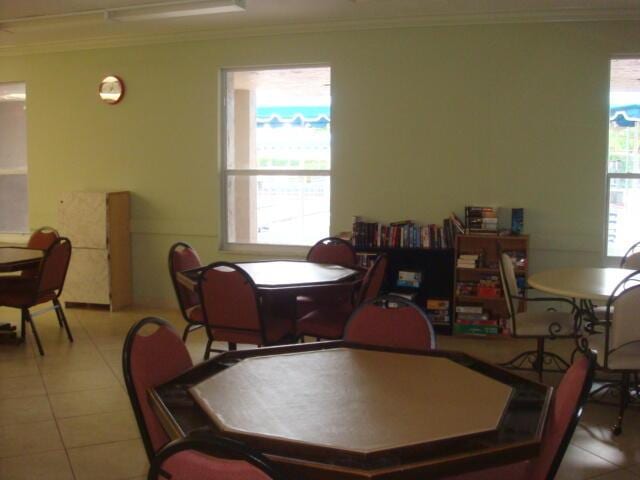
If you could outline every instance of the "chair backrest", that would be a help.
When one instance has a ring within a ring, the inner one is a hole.
[[[59,236],[58,232],[54,228],[45,226],[38,229],[33,232],[30,237],[27,244],[27,248],[45,250],[47,250],[50,246]]]
[[[332,264],[340,265],[346,267],[351,267],[355,266],[357,262],[357,258],[355,250],[351,244],[345,240],[335,237],[328,237],[319,241],[311,247],[307,255],[307,261],[319,263]]]
[[[185,242],[178,242],[170,247],[168,258],[168,266],[171,279],[181,312],[186,320],[190,319],[187,313],[188,309],[199,304],[200,300],[198,294],[182,285],[177,280],[177,273],[186,270],[197,268],[202,265],[199,257],[195,249]]]
[[[514,264],[510,256],[503,252],[499,257],[499,267],[501,283],[509,315],[511,331],[513,335],[517,335],[516,328],[516,310],[513,301],[512,296],[517,295],[518,290]]]
[[[41,227],[32,233],[27,244],[27,248],[43,250],[47,250],[51,245],[59,236],[58,232],[51,227]],[[39,271],[35,268],[22,270],[20,276],[27,278],[32,278],[36,276]]]
[[[579,356],[564,375],[559,386],[554,393],[547,418],[542,439],[541,449],[538,457],[530,463],[527,480],[546,480],[554,478],[570,442],[572,436],[581,416],[583,407],[587,400],[592,385],[596,364],[594,355],[590,353],[585,356]]]
[[[264,326],[261,318],[255,284],[247,272],[237,265],[229,262],[216,262],[207,266],[203,271],[200,277],[198,287],[204,317],[207,324],[214,329],[218,328],[242,332],[259,333],[264,342],[265,338]]]
[[[237,440],[225,437],[213,435],[206,431],[193,431],[185,438],[174,440],[162,449],[151,461],[148,477],[149,480],[164,480],[168,477],[178,479],[263,480],[285,480],[285,478],[265,456]]]
[[[48,247],[40,264],[37,276],[38,278],[38,294],[46,293],[56,291],[58,295],[62,292],[71,256],[72,247],[70,240],[65,237],[59,237]]]
[[[636,270],[640,270],[640,252],[636,252],[622,258],[621,267]]]
[[[175,329],[165,320],[148,316],[136,323],[128,332],[123,349],[123,371],[127,390],[148,457],[151,461],[157,451],[165,445],[170,440],[163,429],[149,402],[147,391],[148,389],[165,383],[190,368],[193,364],[186,347]],[[145,332],[140,331],[144,328]]]
[[[619,283],[613,291],[607,303],[606,310],[604,363],[603,367],[608,368],[609,356],[621,347],[634,343],[640,343],[640,323],[638,320],[638,311],[640,311],[640,272],[637,271],[630,274]]]
[[[424,312],[415,304],[401,297],[391,295],[387,295],[365,302],[352,314],[345,328],[344,340],[356,343],[414,350],[430,350],[435,348],[435,336],[432,325]]]
[[[357,306],[369,300],[376,298],[379,294],[381,288],[384,281],[388,260],[386,254],[381,254],[369,268],[364,277],[359,291],[355,300],[354,305]]]
[[[621,260],[620,266],[623,268],[627,268],[636,270],[640,270],[640,242],[636,242],[627,250]]]

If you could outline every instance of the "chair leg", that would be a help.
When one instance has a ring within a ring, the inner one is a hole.
[[[542,382],[543,377],[544,357],[544,338],[540,336],[537,340],[537,344],[536,357],[534,367],[538,374],[539,381]]]
[[[614,436],[620,435],[622,432],[622,425],[624,414],[629,403],[630,397],[629,389],[630,387],[630,373],[625,371],[622,375],[622,380],[620,388],[620,399],[619,412],[616,424],[612,428]]]
[[[26,338],[26,324],[28,316],[28,310],[23,308],[22,310],[21,308],[21,330],[20,343],[25,342]]]
[[[44,351],[38,334],[35,325],[35,323],[29,313],[28,309],[24,308],[23,311],[24,316],[25,314],[25,319],[31,326],[32,332],[36,341],[37,346],[40,354],[42,356],[44,356]]]
[[[204,358],[204,360],[208,360],[210,357],[211,351],[211,347],[213,340],[213,338],[209,337],[211,338],[208,338],[205,349]]]
[[[73,342],[74,340],[67,322],[66,316],[62,307],[60,303],[56,297],[53,301],[55,308],[56,314],[58,318],[59,323],[64,327],[70,342]]]
[[[186,343],[187,338],[189,333],[190,333],[190,326],[191,326],[188,322],[184,329],[183,333],[182,338],[183,343]]]
[[[237,350],[237,346],[236,343],[232,342],[228,342],[228,349],[229,351],[233,351]]]

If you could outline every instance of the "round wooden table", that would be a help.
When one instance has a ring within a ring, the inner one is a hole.
[[[531,287],[543,292],[559,296],[583,300],[597,301],[602,303],[607,301],[615,288],[620,282],[635,270],[615,268],[571,267],[543,271],[529,276],[528,282]]]

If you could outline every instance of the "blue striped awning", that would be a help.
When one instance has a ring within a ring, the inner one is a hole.
[[[610,107],[610,121],[615,122],[622,127],[631,127],[635,126],[637,122],[640,122],[640,105],[629,105]]]

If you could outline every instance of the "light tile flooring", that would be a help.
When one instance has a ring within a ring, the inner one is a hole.
[[[143,448],[124,388],[121,366],[121,349],[125,335],[132,324],[144,316],[155,315],[169,319],[181,330],[183,324],[177,311],[167,310],[135,309],[119,313],[81,309],[66,309],[67,315],[76,341],[70,345],[52,313],[46,313],[36,318],[46,354],[43,358],[37,354],[29,333],[27,343],[20,346],[0,345],[0,480],[46,479],[51,480],[94,480],[145,479],[147,463]],[[607,429],[615,419],[616,408],[589,404],[574,437],[557,478],[564,480],[600,479],[605,480],[640,480],[640,411],[631,409],[627,415],[624,434],[616,439]],[[532,347],[531,342],[465,339],[440,336],[439,348],[464,351],[494,362],[503,361],[522,349]],[[200,361],[204,344],[204,331],[196,331],[189,336],[188,347],[195,361]],[[19,311],[0,308],[0,321],[18,321]],[[547,374],[544,381],[557,382],[559,375]],[[571,345],[555,342],[554,347],[566,351]]]

